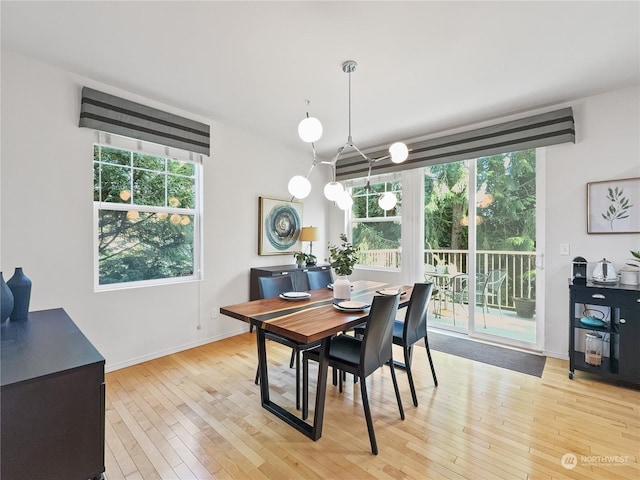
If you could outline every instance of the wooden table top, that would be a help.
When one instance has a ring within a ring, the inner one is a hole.
[[[309,290],[311,297],[305,300],[290,301],[277,297],[252,301],[220,308],[220,313],[253,324],[257,327],[273,332],[302,343],[308,343],[322,339],[348,329],[361,323],[368,315],[368,310],[356,312],[345,312],[337,310],[333,305],[333,292],[329,289]],[[370,304],[377,291],[384,288],[398,288],[405,293],[400,298],[400,307],[407,305],[412,292],[412,286],[390,286],[385,283],[369,281],[354,281],[351,299],[355,301],[360,301]]]

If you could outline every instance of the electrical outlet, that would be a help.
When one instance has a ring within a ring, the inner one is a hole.
[[[560,255],[563,256],[569,256],[570,254],[570,244],[566,243],[562,243],[564,244],[560,244]]]
[[[213,308],[211,312],[211,319],[213,320],[218,318],[218,316],[219,312],[217,308]]]

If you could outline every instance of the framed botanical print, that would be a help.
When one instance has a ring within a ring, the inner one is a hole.
[[[623,179],[594,182],[587,183],[587,221],[589,234],[622,233],[640,233],[640,177]]]
[[[302,226],[302,214],[303,204],[299,202],[294,202],[283,200],[263,197],[259,197],[259,232],[258,255],[267,255],[290,254],[301,249],[301,244],[300,237]]]

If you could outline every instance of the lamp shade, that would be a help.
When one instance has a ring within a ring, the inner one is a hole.
[[[389,152],[391,157],[391,161],[396,164],[404,162],[408,157],[408,147],[404,143],[400,142],[394,142],[389,148]]]
[[[313,242],[318,240],[318,228],[316,227],[302,227],[300,238],[301,241],[309,241]]]
[[[336,202],[339,208],[343,210],[348,210],[353,204],[353,199],[349,193],[345,190],[336,198]]]
[[[298,132],[301,139],[305,142],[309,143],[317,141],[321,137],[323,132],[323,128],[321,122],[317,118],[313,117],[307,117],[300,121],[298,128]]]
[[[309,194],[311,190],[311,184],[308,179],[300,175],[296,175],[289,180],[288,186],[288,190],[291,195],[297,198],[301,199],[306,198]]]
[[[333,181],[326,184],[324,188],[324,194],[327,199],[331,201],[335,201],[338,197],[344,190],[342,186],[343,185],[338,182]]]
[[[394,208],[397,203],[397,199],[396,195],[392,192],[386,192],[380,196],[378,203],[379,207],[386,211]]]

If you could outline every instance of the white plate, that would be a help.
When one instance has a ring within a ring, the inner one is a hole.
[[[361,310],[365,308],[368,308],[370,305],[366,303],[357,301],[344,301],[339,303],[336,305],[342,309],[349,310]]]
[[[382,289],[375,292],[382,295],[391,296],[398,294],[398,289]],[[408,292],[404,291],[401,291],[400,294],[402,295],[404,295]]]
[[[282,298],[286,300],[302,300],[310,298],[310,294],[306,292],[286,292],[279,295],[281,299]]]
[[[354,313],[363,311],[370,307],[368,306],[370,305],[365,305],[364,307],[358,308],[342,308],[338,305],[336,304],[332,304],[335,309],[343,312],[347,312]]]

